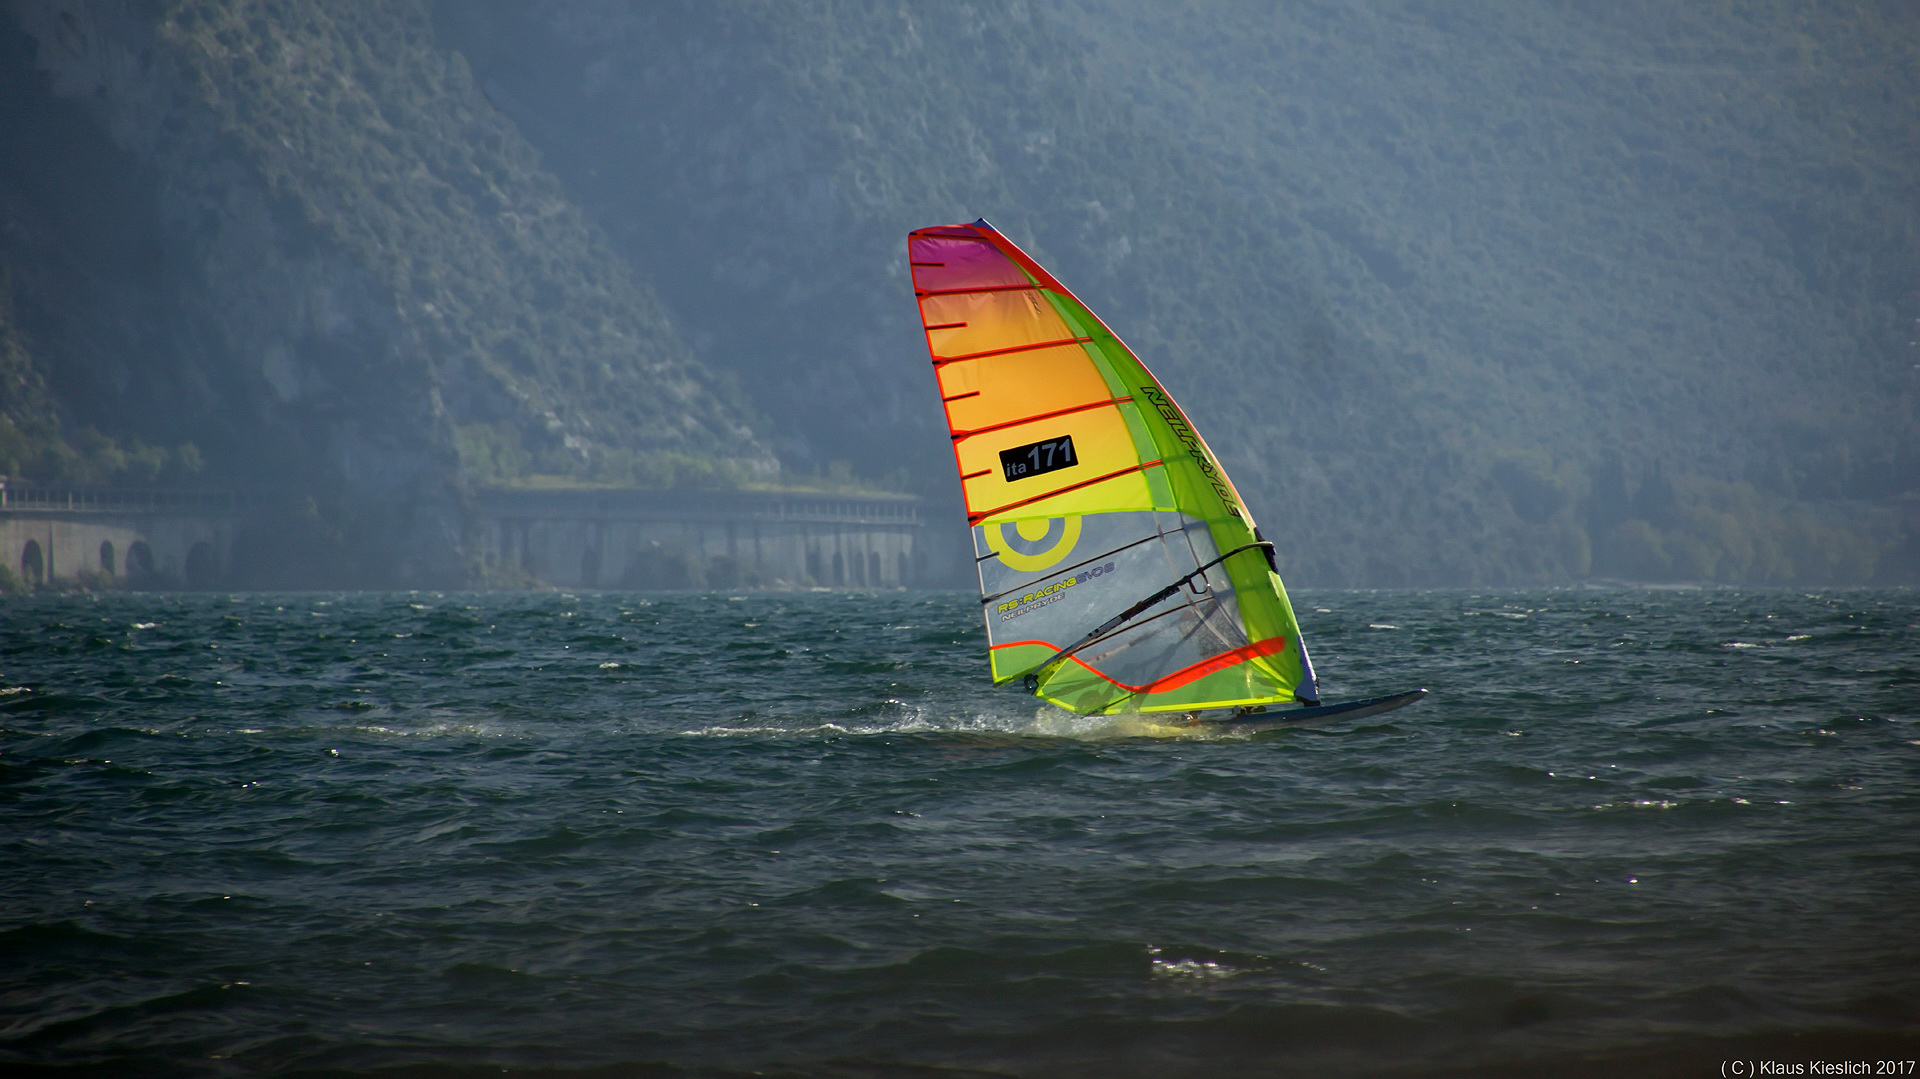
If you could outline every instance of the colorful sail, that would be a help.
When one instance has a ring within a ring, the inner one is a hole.
[[[1271,553],[1216,457],[1151,373],[1092,312],[1036,262],[984,221],[910,232],[909,259],[927,341],[947,415],[976,553],[995,681],[1023,681],[1040,697],[1079,713],[1187,711],[1318,700],[1312,669]]]

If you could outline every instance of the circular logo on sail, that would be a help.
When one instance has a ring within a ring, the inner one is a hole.
[[[1004,532],[1002,523],[994,522],[983,525],[985,541],[1005,565],[1017,571],[1035,572],[1047,569],[1061,562],[1073,551],[1081,534],[1082,518],[1078,515],[1064,517],[1027,519],[1015,522],[1011,538]]]

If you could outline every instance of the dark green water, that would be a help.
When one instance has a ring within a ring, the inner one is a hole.
[[[1428,685],[1435,695],[1413,709],[1345,726],[1213,739],[1146,737],[1138,724],[1068,718],[986,684],[976,601],[960,594],[111,596],[10,598],[0,615],[0,1070],[63,1075],[496,1075],[1057,1076],[1714,1074],[1725,1057],[1914,1057],[1920,1029],[1920,603],[1915,592],[1500,592],[1309,592],[1296,597],[1330,700]]]

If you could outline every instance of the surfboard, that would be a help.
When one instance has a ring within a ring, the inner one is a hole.
[[[1327,722],[1356,720],[1385,713],[1413,704],[1427,695],[1427,691],[1422,688],[1394,695],[1351,701],[1270,711],[1244,710],[1223,716],[1198,716],[1188,725],[1206,729],[1254,732]]]

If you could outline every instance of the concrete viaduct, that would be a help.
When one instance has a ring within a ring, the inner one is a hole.
[[[484,488],[473,493],[467,536],[486,578],[499,586],[655,589],[835,587],[890,588],[920,584],[930,577],[916,498],[781,491],[674,491]],[[0,480],[0,557],[29,587],[230,588],[235,536],[264,505],[263,498],[232,491],[61,487]]]

